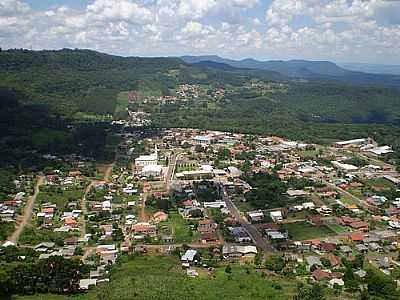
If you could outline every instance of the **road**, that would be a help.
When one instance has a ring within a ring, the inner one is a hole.
[[[225,192],[224,193],[224,199],[230,212],[233,216],[241,225],[247,232],[251,238],[258,248],[262,249],[265,252],[274,252],[275,250],[266,240],[262,235],[257,229],[255,226],[250,223],[243,217],[242,217],[241,213],[230,198],[227,196]]]
[[[34,204],[38,195],[40,191],[40,186],[44,184],[45,180],[45,176],[39,176],[34,188],[34,194],[29,198],[27,202],[24,210],[24,214],[21,221],[14,232],[12,234],[8,239],[10,241],[16,244],[18,241],[20,236],[24,229],[26,225],[29,221],[31,217]]]
[[[112,174],[113,168],[115,166],[117,158],[115,158],[113,162],[109,165],[108,165],[104,174],[104,179],[105,181],[109,181]]]
[[[175,152],[177,153],[174,153],[170,156],[169,161],[167,173],[165,177],[165,181],[167,185],[167,190],[169,187],[169,185],[173,178],[175,172],[176,166],[177,157],[178,157],[180,153],[179,152]]]
[[[358,203],[359,205],[364,206],[364,204],[363,200],[362,200],[349,192],[337,186],[336,185],[325,180],[322,180],[322,182],[333,189],[334,189],[339,192],[339,193],[348,197],[352,200]]]
[[[97,180],[92,180],[88,186],[86,188],[83,196],[81,199],[80,203],[82,212],[81,216],[80,225],[80,234],[81,238],[85,237],[86,231],[86,222],[85,217],[87,214],[86,198],[92,187],[95,185],[96,181]]]

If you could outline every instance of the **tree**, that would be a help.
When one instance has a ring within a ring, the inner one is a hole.
[[[368,291],[370,295],[375,296],[382,297],[386,299],[399,299],[400,295],[400,291],[397,291],[396,284],[390,277],[383,273],[377,270],[370,268],[367,272],[367,281]]]
[[[275,255],[267,258],[265,264],[267,269],[273,271],[278,272],[282,271],[285,266],[285,262],[282,256],[279,256]]]
[[[232,267],[229,265],[227,265],[225,269],[225,273],[230,274],[232,273]]]
[[[295,296],[294,295],[293,300],[325,300],[326,298],[324,294],[324,290],[322,286],[318,284],[313,285],[312,287],[306,287],[303,283],[299,283],[297,287],[297,292]]]

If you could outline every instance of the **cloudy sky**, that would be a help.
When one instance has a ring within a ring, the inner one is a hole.
[[[127,56],[163,56],[213,54],[231,58],[241,58],[252,57],[260,59],[299,59],[332,60],[338,62],[361,62],[395,64],[400,64],[400,0],[186,0],[11,0],[0,0],[0,45],[3,49],[12,48],[57,49],[66,47],[71,48],[88,48],[110,53]]]

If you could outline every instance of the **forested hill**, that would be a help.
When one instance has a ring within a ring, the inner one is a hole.
[[[157,82],[159,88],[168,91],[168,87],[175,84],[175,80],[168,75],[167,71],[181,68],[184,64],[181,60],[172,58],[147,58],[131,57],[127,58],[109,55],[89,50],[71,50],[65,49],[58,51],[36,51],[12,50],[0,52],[0,86],[16,89],[28,94],[30,100],[36,103],[47,104],[49,108],[66,115],[72,115],[78,111],[106,114],[112,114],[115,106],[115,95],[122,90],[134,90],[140,82]]]
[[[386,88],[360,87],[325,81],[298,81],[282,75],[274,71],[233,67],[225,63],[218,57],[208,56],[206,62],[191,65],[177,58],[156,58],[122,57],[105,54],[89,50],[74,50],[65,49],[57,51],[40,51],[10,50],[0,52],[0,86],[17,92],[17,101],[22,104],[44,105],[49,113],[76,119],[109,115],[115,115],[119,93],[129,91],[139,91],[142,98],[174,95],[176,89],[179,84],[195,84],[207,89],[222,86],[231,91],[217,103],[211,103],[209,98],[199,98],[188,107],[182,107],[178,103],[161,110],[158,104],[151,111],[151,104],[149,109],[158,126],[191,126],[207,124],[215,128],[238,129],[251,132],[289,133],[302,124],[312,127],[316,124],[335,124],[337,128],[342,124],[393,125],[398,126],[400,122],[400,92]],[[266,83],[273,81],[281,82],[287,87],[278,91],[254,88],[249,90],[247,86],[254,80],[262,80]],[[330,70],[325,73],[336,74],[346,71],[330,64]],[[325,66],[327,62],[315,63],[310,76]],[[297,66],[304,69],[308,62],[294,60],[291,67]],[[158,116],[156,112],[165,112]],[[285,128],[281,128],[283,124],[288,124]],[[331,133],[326,135],[335,138]]]
[[[289,60],[287,61],[277,60],[261,61],[253,59],[234,60],[222,58],[218,56],[210,55],[212,56],[182,56],[181,59],[186,62],[192,64],[198,64],[205,61],[228,65],[232,67],[260,70],[271,71],[279,73],[284,76],[295,78],[299,78],[311,80],[326,80],[335,81],[357,85],[374,85],[390,87],[400,89],[400,76],[389,74],[372,74],[365,72],[352,71],[341,67],[332,62],[326,61]]]

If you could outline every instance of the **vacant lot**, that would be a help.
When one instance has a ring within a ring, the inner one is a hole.
[[[328,236],[335,235],[335,232],[325,226],[322,226],[318,227],[306,222],[295,222],[297,223],[284,224],[282,227],[287,230],[288,230],[290,237],[294,240],[306,240],[318,238],[322,238]]]

